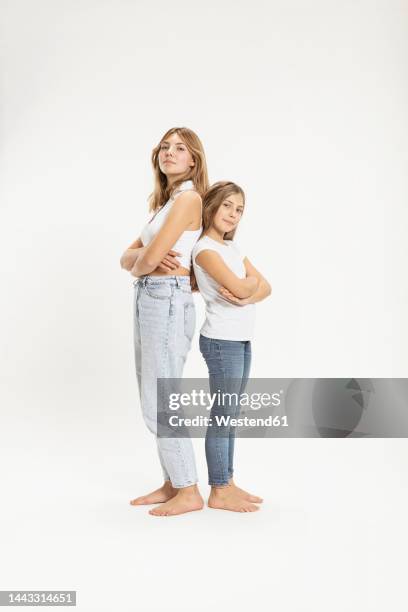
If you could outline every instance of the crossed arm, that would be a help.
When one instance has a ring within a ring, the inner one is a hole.
[[[121,267],[127,270],[136,277],[148,274],[157,269],[168,271],[178,268],[180,264],[176,257],[181,254],[171,249],[181,235],[201,214],[201,197],[195,192],[185,192],[178,196],[165,220],[163,225],[148,245],[144,247],[140,237],[125,250],[120,260]]]
[[[258,302],[264,299],[271,294],[271,287],[269,283],[249,261],[246,257],[244,262],[246,273],[246,277],[242,279],[235,275],[225,263],[219,254],[209,249],[200,252],[196,257],[196,261],[220,286],[218,290],[223,297],[234,304],[243,306],[244,305]]]
[[[124,252],[120,260],[120,264],[122,268],[130,272],[137,260],[146,250],[140,238],[139,238],[131,244]],[[173,270],[180,266],[177,257],[182,254],[171,249],[164,257],[155,269],[166,272]]]

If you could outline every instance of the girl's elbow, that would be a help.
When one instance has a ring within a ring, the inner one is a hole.
[[[130,268],[129,263],[126,256],[125,255],[122,255],[121,259],[120,257],[120,264],[121,268],[126,270],[129,271],[130,271],[131,267]]]

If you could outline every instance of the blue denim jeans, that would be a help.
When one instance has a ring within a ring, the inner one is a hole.
[[[180,488],[197,483],[197,474],[192,441],[188,438],[165,438],[157,437],[157,378],[181,378],[187,354],[190,349],[195,327],[195,307],[188,276],[151,276],[147,275],[134,281],[134,342],[136,371],[141,405],[144,420],[148,428],[156,437],[158,452],[165,480],[170,480],[174,488]]]
[[[218,395],[218,390],[222,393],[236,393],[238,397],[245,389],[249,375],[251,360],[251,341],[234,341],[208,338],[200,334],[199,347],[208,367],[210,392]],[[235,436],[235,428],[229,425],[217,425],[215,415],[223,415],[235,418],[239,413],[239,402],[220,402],[216,400],[211,410],[210,416],[213,424],[207,429],[205,447],[208,470],[209,484],[213,486],[227,485],[229,480],[233,477],[233,467]]]

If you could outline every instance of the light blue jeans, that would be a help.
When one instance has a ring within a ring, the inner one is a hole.
[[[190,349],[195,329],[195,307],[188,276],[151,276],[147,275],[134,281],[134,334],[135,362],[139,393],[143,417],[148,428],[156,437],[159,457],[165,480],[170,480],[174,488],[183,488],[194,484],[198,481],[193,447],[190,438],[167,438],[157,437],[157,378],[182,378],[186,357]]]
[[[199,347],[208,367],[210,392],[217,395],[210,414],[213,423],[207,430],[205,448],[208,471],[209,484],[213,486],[225,486],[233,476],[233,469],[235,438],[235,427],[228,425],[217,425],[215,416],[229,416],[235,419],[239,414],[240,406],[238,401],[218,403],[218,392],[236,394],[238,398],[244,392],[249,376],[251,361],[251,341],[234,341],[208,338],[200,334]]]

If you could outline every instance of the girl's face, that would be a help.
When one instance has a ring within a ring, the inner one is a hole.
[[[233,193],[228,196],[221,204],[216,213],[213,219],[213,227],[221,234],[223,234],[232,231],[238,224],[241,218],[244,209],[244,205],[242,195],[238,193]]]
[[[169,178],[176,179],[178,175],[185,175],[190,168],[194,166],[194,161],[192,156],[185,144],[177,133],[173,133],[161,142],[158,159],[161,172],[165,174]]]

